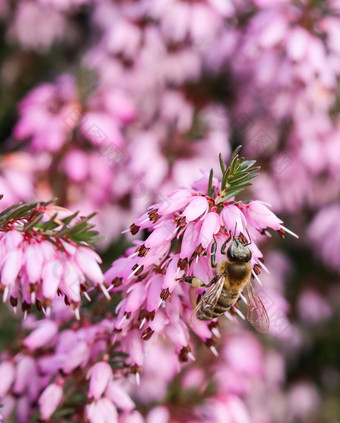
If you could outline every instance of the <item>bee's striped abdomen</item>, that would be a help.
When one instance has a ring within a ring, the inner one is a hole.
[[[197,313],[197,318],[200,320],[211,320],[219,316],[229,310],[236,301],[238,297],[238,292],[234,295],[228,295],[226,291],[227,290],[223,290],[215,306],[213,308],[208,304],[203,303]]]

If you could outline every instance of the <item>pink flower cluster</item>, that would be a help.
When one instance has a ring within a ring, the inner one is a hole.
[[[306,205],[314,207],[328,203],[337,197],[340,170],[339,151],[339,115],[333,112],[338,96],[337,92],[339,73],[340,53],[335,41],[339,34],[339,19],[337,8],[332,1],[325,1],[315,5],[311,3],[286,1],[271,5],[267,2],[253,2],[259,7],[241,31],[236,45],[237,51],[230,62],[234,75],[239,75],[238,100],[233,113],[236,132],[244,134],[246,150],[253,156],[271,162],[269,172],[263,172],[255,184],[256,197],[271,203],[275,210],[287,210],[291,212],[301,209]]]
[[[224,260],[220,250],[223,243],[234,236],[251,234],[252,240],[249,246],[252,256],[253,277],[258,278],[261,268],[265,268],[262,258],[262,254],[255,243],[256,234],[266,234],[268,228],[284,233],[287,229],[282,226],[282,222],[263,202],[255,201],[245,203],[231,199],[222,203],[220,197],[220,181],[213,179],[213,195],[207,196],[208,178],[205,174],[201,179],[195,182],[192,189],[179,189],[172,192],[162,201],[150,207],[148,211],[133,223],[130,228],[132,234],[145,230],[151,232],[144,241],[136,241],[135,246],[127,250],[127,257],[117,259],[105,275],[115,289],[122,291],[123,298],[116,308],[118,314],[115,324],[115,330],[124,352],[129,353],[126,362],[138,378],[144,364],[149,338],[166,337],[173,346],[174,353],[178,355],[180,361],[195,360],[191,345],[189,327],[216,354],[214,337],[219,335],[216,321],[204,322],[192,318],[194,295],[188,284],[178,280],[185,275],[195,275],[208,283],[215,275],[209,263],[212,243],[217,242],[216,261]],[[242,314],[236,305],[231,312]],[[228,317],[233,320],[232,314],[227,313]]]
[[[340,269],[340,234],[338,230],[340,169],[339,136],[340,9],[338,0],[313,1],[225,0],[137,0],[18,0],[12,4],[0,0],[0,17],[6,46],[1,74],[6,103],[0,130],[4,129],[0,176],[0,193],[4,194],[5,207],[19,201],[48,200],[56,195],[60,204],[83,214],[99,211],[95,221],[106,238],[99,248],[120,246],[119,233],[133,220],[130,231],[137,239],[103,276],[100,257],[86,243],[56,233],[63,230],[62,214],[59,210],[57,225],[46,231],[40,227],[52,217],[48,210],[32,210],[32,215],[0,221],[0,291],[3,301],[16,309],[21,296],[24,316],[34,303],[49,317],[37,323],[27,318],[22,327],[33,331],[22,341],[22,331],[13,340],[15,345],[1,357],[0,374],[4,421],[13,412],[18,423],[27,423],[38,407],[44,420],[49,420],[60,405],[73,411],[54,420],[129,423],[207,422],[283,422],[318,418],[319,393],[313,384],[294,377],[284,390],[284,354],[291,362],[300,358],[299,349],[309,350],[319,331],[303,333],[328,321],[337,307],[338,288],[317,280],[319,273],[312,268],[304,280],[291,279],[287,268],[302,270],[294,251],[283,254],[276,251],[274,244],[261,246],[272,274],[258,276],[265,267],[259,246],[272,229],[282,236],[288,231],[274,212],[282,211],[312,242],[302,246],[304,260],[313,260],[308,251],[314,250],[316,264],[322,258],[327,268]],[[208,283],[217,274],[211,265],[212,245],[217,242],[216,261],[225,260],[220,247],[235,236],[248,239],[252,257],[252,281],[263,282],[263,288],[257,289],[269,316],[280,354],[267,341],[265,346],[235,323],[246,307],[240,300],[223,319],[205,322],[192,317],[194,308],[207,288],[193,288],[182,279],[193,275]],[[200,179],[200,169],[217,169],[217,154],[227,157],[235,143],[243,143],[245,155],[257,159],[263,170],[252,186],[255,201],[222,200],[220,180],[213,179],[210,191],[208,173]],[[319,386],[335,383],[334,370],[327,363],[318,376]],[[89,299],[89,283],[103,291],[79,311],[82,294]],[[12,127],[15,103],[20,98],[17,123]],[[84,396],[74,405],[74,395],[78,388]],[[140,389],[128,380],[131,373],[140,383]],[[44,216],[31,227],[37,212]],[[212,357],[201,341],[218,357]],[[289,302],[284,296],[294,290]],[[72,323],[73,312],[80,320]]]
[[[59,231],[65,229],[65,225],[56,216],[72,215],[69,211],[55,206],[38,206],[31,211],[30,215],[22,217],[12,217],[2,225],[0,235],[1,262],[0,267],[1,276],[0,281],[0,290],[2,294],[3,302],[9,301],[16,311],[19,296],[21,295],[22,309],[26,315],[32,304],[36,304],[38,309],[42,309],[49,316],[53,299],[58,295],[63,295],[66,304],[70,305],[79,319],[79,309],[82,293],[89,298],[86,292],[88,288],[88,281],[101,288],[107,297],[110,298],[104,285],[104,277],[99,265],[101,260],[97,253],[85,243],[79,245],[67,236],[60,236]],[[56,212],[55,218],[58,222],[54,228],[47,233],[35,225],[39,213],[39,219],[47,221]]]
[[[26,422],[31,418],[33,410],[27,405],[34,402],[38,402],[42,419],[47,421],[60,404],[64,401],[64,397],[68,398],[77,393],[77,388],[73,382],[82,383],[87,390],[88,405],[83,404],[83,409],[78,411],[85,414],[86,420],[92,423],[104,422],[105,423],[118,422],[118,408],[122,415],[126,416],[134,411],[135,405],[125,389],[126,382],[119,374],[114,375],[111,366],[108,362],[107,346],[111,345],[112,331],[112,323],[105,319],[96,325],[65,330],[58,332],[58,321],[49,320],[35,321],[31,319],[27,319],[26,327],[34,330],[23,340],[23,345],[26,349],[24,353],[19,353],[12,358],[4,358],[0,366],[0,374],[2,382],[0,390],[0,395],[3,399],[7,416],[11,413],[14,406],[13,396],[19,398],[16,414],[18,423]],[[102,353],[107,358],[106,362],[101,360]],[[73,379],[71,390],[67,383]]]

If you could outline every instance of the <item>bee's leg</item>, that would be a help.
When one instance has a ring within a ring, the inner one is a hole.
[[[203,287],[209,287],[217,282],[219,278],[220,277],[216,275],[211,281],[207,284],[201,279],[197,277],[191,276],[185,276],[181,278],[177,279],[178,280],[182,282],[185,282],[190,284],[194,287],[198,288]]]
[[[217,247],[217,243],[214,237],[214,241],[211,247],[211,258],[210,256],[211,267],[214,268],[216,267],[216,255]]]
[[[231,238],[230,234],[229,236],[226,240],[222,245],[221,250],[221,254],[223,254],[224,256],[226,248],[226,247]]]
[[[214,284],[218,281],[219,277],[217,274],[207,285],[204,286],[209,287]]]
[[[228,231],[228,236],[224,243],[222,245],[221,250],[221,254],[225,255],[223,254],[225,254],[226,247],[229,242],[230,241],[232,236],[230,231],[229,233]]]
[[[215,281],[214,280],[215,278],[210,282],[207,284],[201,279],[197,277],[191,276],[184,276],[184,277],[177,279],[177,280],[191,284],[192,286],[196,288],[203,287],[208,287],[212,285]]]
[[[191,284],[194,287],[199,287],[206,286],[205,282],[201,279],[197,277],[191,276],[184,276],[184,277],[177,279],[177,280]]]

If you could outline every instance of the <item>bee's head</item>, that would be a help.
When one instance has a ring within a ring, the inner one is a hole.
[[[251,259],[252,255],[250,250],[247,245],[241,241],[237,238],[234,238],[227,251],[227,256],[230,261],[235,262],[249,262]]]

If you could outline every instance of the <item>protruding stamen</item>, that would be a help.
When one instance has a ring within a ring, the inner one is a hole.
[[[48,306],[45,311],[47,317],[49,317],[51,313],[51,307]]]
[[[262,282],[261,281],[254,271],[252,269],[252,274],[259,284],[262,286]]]
[[[23,320],[26,320],[28,312],[26,309],[24,312]]]
[[[105,284],[100,284],[100,287],[105,297],[109,300],[111,300],[111,298],[105,286],[103,285]]]
[[[229,320],[233,322],[234,320],[232,315],[227,311],[227,312],[224,313],[224,314]]]
[[[247,300],[243,294],[241,292],[240,297],[245,304],[247,305],[247,303],[248,305]]]
[[[211,330],[212,334],[218,338],[221,338],[221,335],[217,327],[213,327]]]
[[[7,285],[4,290],[3,297],[3,302],[4,304],[7,300],[9,292],[9,286]]]
[[[163,301],[161,298],[158,305],[158,309],[159,308],[162,306],[163,302]]]
[[[128,315],[124,314],[120,322],[119,323],[119,327],[121,327],[127,318],[127,316]]]
[[[83,293],[86,299],[90,302],[91,302],[91,299],[89,295],[85,290]]]
[[[129,279],[135,275],[142,266],[143,265],[138,265],[128,277],[127,279]]]
[[[34,304],[36,300],[36,295],[35,291],[32,291],[31,294],[31,303]]]
[[[281,226],[280,226],[282,230],[283,228],[283,230],[291,235],[296,238],[299,239],[299,236],[284,226],[282,224]]]
[[[257,263],[259,265],[269,274],[270,274],[269,270],[268,269],[260,259]]]
[[[192,352],[189,351],[188,354],[188,358],[192,361],[196,361],[196,359],[194,355],[193,356]]]
[[[140,324],[139,329],[143,329],[142,328],[146,322],[148,320],[145,318],[143,318]]]
[[[145,219],[141,222],[140,222],[138,226],[139,226],[139,227],[145,223],[150,221],[149,217]]]
[[[170,260],[166,260],[160,265],[160,266],[161,271],[169,261]]]
[[[138,386],[140,385],[140,376],[139,372],[136,372],[135,375],[137,387]]]
[[[76,308],[74,311],[76,319],[79,320],[80,320],[80,313],[79,308]]]
[[[242,320],[245,320],[245,316],[243,314],[238,308],[239,307],[234,307],[234,309],[239,316],[240,316]]]
[[[217,357],[218,357],[218,353],[215,347],[216,346],[210,346],[210,349],[213,354]]]
[[[13,308],[14,314],[17,314],[17,308],[15,305]]]

